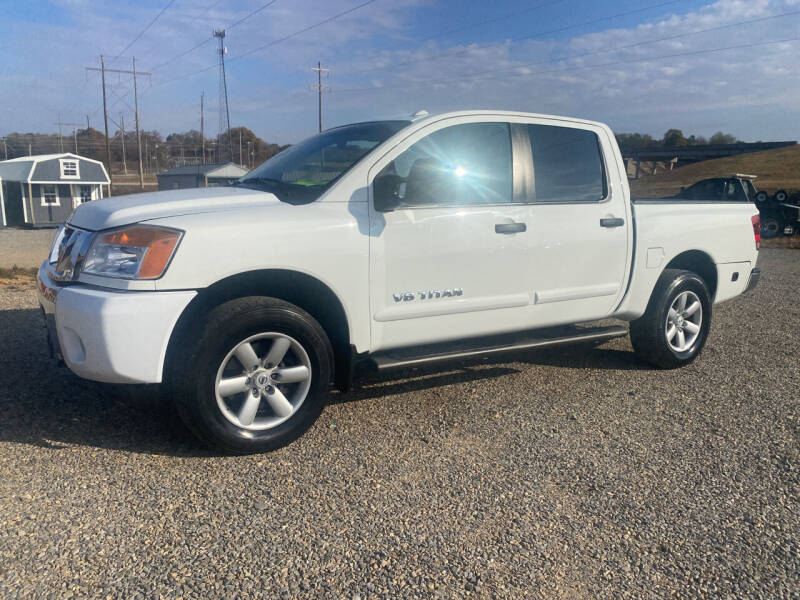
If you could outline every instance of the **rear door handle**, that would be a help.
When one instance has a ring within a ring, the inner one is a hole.
[[[502,224],[495,224],[495,232],[499,234],[509,234],[521,232],[526,232],[526,223],[504,223]]]
[[[600,218],[600,225],[603,227],[611,228],[623,226],[624,224],[624,218]]]

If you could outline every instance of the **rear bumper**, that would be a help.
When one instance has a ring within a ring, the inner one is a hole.
[[[753,268],[750,274],[750,276],[745,292],[748,292],[754,289],[757,285],[760,279],[760,275],[761,273],[760,268]]]
[[[69,368],[80,377],[111,383],[160,383],[162,378],[163,365],[168,343],[175,324],[187,305],[196,295],[196,291],[163,292],[115,291],[83,285],[58,286],[49,277],[45,263],[40,267],[37,279],[37,291],[51,337],[51,349],[60,354]]]

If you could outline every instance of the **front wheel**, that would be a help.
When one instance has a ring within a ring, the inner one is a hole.
[[[692,362],[703,348],[709,331],[711,316],[711,305],[709,292],[703,279],[693,272],[674,269],[666,269],[658,280],[644,315],[631,323],[630,332],[631,342],[636,353],[648,362],[662,368],[675,368]]]
[[[201,336],[178,356],[171,376],[178,412],[189,428],[204,441],[228,452],[239,453],[263,452],[283,446],[301,435],[320,415],[329,389],[333,363],[331,345],[323,329],[313,317],[298,307],[275,298],[249,297],[230,301],[212,310],[205,320],[205,328]]]

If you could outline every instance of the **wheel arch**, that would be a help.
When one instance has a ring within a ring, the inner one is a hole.
[[[299,271],[284,269],[264,269],[243,272],[226,277],[201,290],[184,310],[177,322],[170,338],[166,356],[166,368],[171,364],[176,350],[183,338],[192,333],[192,326],[201,321],[209,311],[227,301],[249,296],[269,296],[289,302],[306,311],[318,321],[328,336],[334,351],[334,374],[336,387],[344,391],[349,388],[352,363],[354,351],[351,346],[350,324],[344,304],[330,286],[313,276]]]
[[[707,285],[712,303],[716,293],[718,282],[718,271],[715,263],[709,254],[700,250],[689,250],[680,253],[671,259],[663,269],[681,269],[691,271],[695,273],[701,277]]]

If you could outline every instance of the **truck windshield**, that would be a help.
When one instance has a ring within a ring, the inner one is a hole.
[[[274,194],[282,201],[294,204],[303,204],[312,202],[321,196],[332,184],[375,147],[408,125],[409,121],[398,120],[369,122],[343,126],[320,133],[288,148],[270,159],[239,180],[238,185],[266,190]]]

